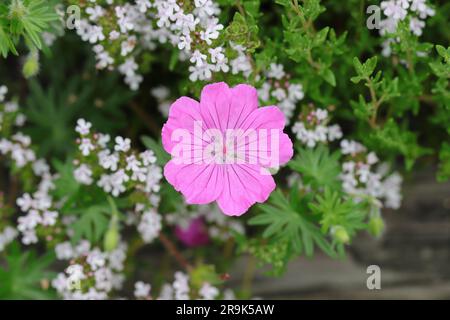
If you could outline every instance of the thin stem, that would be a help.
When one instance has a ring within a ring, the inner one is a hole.
[[[249,256],[247,263],[245,272],[242,285],[242,290],[243,294],[247,297],[251,296],[252,287],[252,283],[255,275],[256,267],[256,258],[252,256]]]
[[[189,271],[193,268],[190,264],[182,254],[177,248],[175,244],[166,236],[162,233],[159,233],[159,238],[161,242],[167,250],[182,267],[188,271]]]

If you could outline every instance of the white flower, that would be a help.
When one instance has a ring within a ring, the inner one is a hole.
[[[58,217],[58,213],[54,211],[45,211],[42,216],[42,225],[47,226],[52,226],[56,224],[56,218]]]
[[[73,264],[66,268],[66,272],[69,276],[69,280],[75,282],[79,281],[86,278],[86,276],[84,273],[83,266],[82,266],[78,264]]]
[[[206,62],[206,55],[201,53],[199,50],[195,50],[190,59],[190,62],[195,63],[196,66],[199,67],[203,66]]]
[[[225,59],[225,55],[223,53],[223,49],[222,47],[219,47],[215,48],[209,48],[208,51],[210,54],[211,60],[214,64],[215,63],[219,61],[223,61]]]
[[[30,210],[28,214],[24,216],[22,216],[18,218],[18,230],[22,232],[26,231],[27,230],[32,230],[40,223],[41,223],[42,219],[38,211],[36,210]]]
[[[379,159],[378,158],[374,152],[370,152],[367,156],[367,163],[370,165],[372,165],[378,162]]]
[[[89,134],[90,130],[90,129],[92,125],[91,123],[86,121],[83,119],[78,119],[77,121],[77,125],[75,129],[75,131],[81,134],[81,135],[85,135]]]
[[[2,85],[1,87],[0,85],[0,102],[3,102],[8,91],[8,88],[6,86]]]
[[[87,255],[86,262],[90,265],[91,269],[95,271],[96,270],[104,266],[106,262],[106,258],[104,253],[103,253],[98,249],[97,248],[93,250]]]
[[[212,23],[207,26],[206,30],[200,32],[200,38],[205,41],[208,45],[211,45],[212,44],[212,40],[217,39],[219,36],[219,31],[224,29],[222,24],[215,24],[214,22]]]
[[[170,93],[169,89],[167,87],[163,86],[159,86],[157,87],[156,87],[151,90],[151,93],[157,100],[162,101],[168,98]]]
[[[274,78],[279,80],[283,78],[285,75],[284,69],[283,65],[274,63],[271,63],[270,66],[268,73],[267,71],[267,76],[271,78]]]
[[[183,50],[190,51],[191,49],[191,44],[192,40],[189,34],[188,35],[184,35],[180,36],[178,44],[178,48],[181,50],[185,49]]]
[[[113,40],[111,41],[118,39],[120,37],[120,33],[115,30],[114,30],[110,32],[109,35],[109,40]]]
[[[22,233],[22,243],[26,245],[31,245],[29,244],[37,243],[38,241],[38,239],[34,230],[27,230]]]
[[[286,91],[282,88],[278,88],[274,90],[273,90],[271,94],[271,95],[279,101],[284,101],[282,100],[286,99],[287,95]]]
[[[15,112],[18,110],[18,106],[17,102],[13,101],[8,101],[10,102],[5,103],[5,110],[4,108],[5,112],[6,112],[10,113]]]
[[[339,125],[335,124],[328,127],[328,140],[331,141],[337,140],[341,138],[342,138],[343,134]]]
[[[127,138],[124,139],[123,137],[119,136],[115,138],[115,142],[116,144],[114,147],[115,151],[122,152],[127,152],[130,150],[131,146],[131,140]]]
[[[63,242],[56,245],[55,247],[55,251],[56,255],[59,260],[68,260],[74,257],[75,252],[74,251],[70,242],[66,241],[68,242]]]
[[[110,136],[107,134],[98,133],[97,136],[97,141],[98,145],[102,148],[106,148],[107,144],[110,140]]]
[[[151,164],[157,163],[156,162],[157,158],[152,150],[146,150],[140,154],[140,158],[141,158],[144,165],[147,166]]]
[[[343,155],[349,154],[353,155],[362,152],[363,152],[367,149],[364,146],[357,142],[350,140],[350,141],[345,139],[341,141],[341,151]]]
[[[382,1],[381,4],[381,8],[382,8],[385,15],[394,19],[395,20],[402,20],[406,17],[407,13],[407,10],[406,10],[402,7],[400,3],[395,0],[391,0],[387,1]]]
[[[97,42],[101,41],[105,39],[105,37],[103,33],[103,28],[100,26],[92,26],[88,35],[88,38],[89,42],[93,44]]]
[[[162,227],[161,220],[161,216],[152,210],[148,210],[143,213],[139,224],[137,228],[143,238],[144,242],[149,243],[153,241],[159,234]]]
[[[130,36],[127,40],[122,42],[121,45],[121,54],[122,56],[126,56],[128,53],[132,52],[135,47],[137,39],[136,40],[136,36],[132,35],[134,36]]]
[[[102,167],[106,169],[110,169],[112,171],[116,171],[118,167],[119,157],[117,153],[109,154],[109,150],[104,150],[98,154],[99,159],[99,163]]]
[[[92,176],[92,170],[85,164],[81,164],[78,168],[74,170],[74,177],[76,181],[82,184],[88,185],[92,184],[93,181]]]
[[[18,232],[13,228],[9,226],[7,226],[7,227],[3,229],[4,230],[0,232],[0,252],[2,252],[6,246],[14,240],[17,236]]]
[[[303,86],[300,84],[290,83],[288,89],[288,96],[290,100],[297,101],[302,100],[304,97]]]
[[[127,9],[124,7],[116,6],[115,8],[115,12],[118,19],[118,25],[120,28],[121,33],[126,33],[130,30],[134,30],[134,25],[131,21],[131,20],[127,15]]]
[[[320,123],[321,122],[327,119],[328,117],[328,111],[324,109],[318,109],[315,111],[315,115],[317,119],[318,119]]]
[[[17,198],[16,203],[19,207],[20,207],[21,211],[26,212],[31,208],[34,207],[34,201],[32,197],[27,193],[26,193],[22,195],[22,197]]]
[[[211,300],[215,299],[218,295],[219,294],[219,290],[215,287],[211,285],[208,283],[204,283],[200,290],[199,291],[200,296],[204,299],[207,300]]]
[[[135,1],[139,8],[140,12],[144,13],[148,10],[147,9],[151,8],[152,5],[149,0],[135,0]]]
[[[181,272],[176,272],[175,275],[175,280],[173,284],[173,287],[176,301],[177,300],[188,300],[189,298],[189,286],[188,281],[189,279],[187,275]]]
[[[147,284],[141,281],[139,281],[135,283],[134,296],[139,299],[140,298],[146,298],[150,296],[150,292],[151,288],[150,284]]]
[[[91,151],[95,149],[95,146],[94,146],[89,138],[84,138],[82,139],[81,140],[81,144],[80,142],[79,148],[83,156],[87,156],[89,155]]]
[[[89,19],[92,21],[96,21],[101,17],[104,15],[104,9],[100,6],[96,5],[95,7],[87,7],[86,9],[86,13],[89,15]]]
[[[425,26],[425,22],[418,19],[419,18],[411,17],[409,25],[410,29],[415,35],[420,36],[422,35],[422,30]]]

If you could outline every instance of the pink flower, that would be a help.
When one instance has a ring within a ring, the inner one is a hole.
[[[209,241],[209,237],[203,220],[200,216],[199,218],[192,219],[186,229],[179,226],[177,226],[175,230],[175,234],[180,241],[185,245],[189,247],[193,247],[206,245]]]
[[[165,165],[164,174],[169,183],[184,195],[188,204],[205,204],[217,201],[220,208],[226,215],[243,215],[255,202],[264,203],[275,188],[275,182],[267,169],[275,168],[289,161],[293,154],[292,141],[283,131],[285,124],[285,117],[278,107],[272,106],[258,108],[257,90],[251,86],[242,84],[230,89],[224,82],[207,85],[202,89],[200,103],[188,97],[181,97],[171,105],[168,120],[162,130],[162,140],[165,150],[172,155],[172,159]]]

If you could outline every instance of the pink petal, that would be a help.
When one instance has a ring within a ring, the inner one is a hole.
[[[282,165],[286,164],[293,156],[293,144],[291,140],[287,134],[283,133],[282,133],[280,137],[280,145],[279,143],[280,148],[279,152],[280,156],[279,160],[279,164]]]
[[[257,129],[262,129],[260,128],[268,129],[277,128],[283,130],[285,123],[285,117],[282,111],[278,107],[274,106],[267,106],[265,107],[261,107],[253,111],[242,124],[240,128],[245,129],[250,129],[248,128]]]
[[[170,160],[164,167],[164,175],[169,183],[173,185],[175,189],[184,195],[188,204],[207,204],[217,199],[223,190],[224,183],[223,179],[224,175],[222,166],[212,165],[186,164],[175,164],[174,160]]]
[[[200,113],[200,106],[198,102],[188,97],[180,97],[170,107],[168,120],[165,124],[162,129],[162,141],[164,149],[169,153],[171,153],[172,149],[176,143],[172,141],[172,134],[174,130],[179,129],[186,129],[193,134],[194,122],[195,120],[202,121]]]
[[[271,175],[265,175],[261,174],[259,166],[253,165],[230,165],[226,167],[224,182],[225,182],[223,192],[217,200],[220,209],[227,215],[233,216],[235,215],[239,216],[246,212],[254,203],[266,201],[270,194],[275,188],[275,182]]]
[[[285,116],[279,108],[275,106],[268,106],[259,108],[252,112],[247,119],[242,125],[244,129],[252,129],[256,130],[263,129],[268,129],[268,137],[270,137],[270,133],[271,129],[279,129],[279,164],[282,165],[288,162],[292,158],[293,154],[293,147],[292,142],[287,134],[283,133],[283,131],[285,124]]]
[[[253,87],[245,84],[241,84],[231,89],[232,100],[231,103],[233,110],[230,114],[228,122],[228,128],[240,128],[241,124],[245,121],[252,112],[258,108],[258,99],[257,90]]]
[[[223,82],[219,82],[205,86],[202,91],[200,102],[200,112],[206,128],[216,128],[224,131],[227,127],[227,123],[229,116],[232,111],[231,104],[231,91],[227,84]]]

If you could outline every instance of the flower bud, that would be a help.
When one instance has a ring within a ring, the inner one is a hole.
[[[370,219],[368,225],[368,230],[370,234],[376,237],[378,237],[383,233],[384,229],[384,222],[382,218],[378,216]]]
[[[336,240],[340,243],[347,244],[349,243],[350,239],[349,235],[345,228],[341,226],[335,226],[332,231],[333,236],[335,240]]]
[[[27,57],[23,66],[22,71],[23,74],[25,78],[30,78],[36,75],[39,71],[39,55],[37,51],[32,51]]]
[[[104,237],[104,250],[108,252],[112,251],[117,248],[119,242],[120,236],[117,225],[113,223],[108,230]]]

